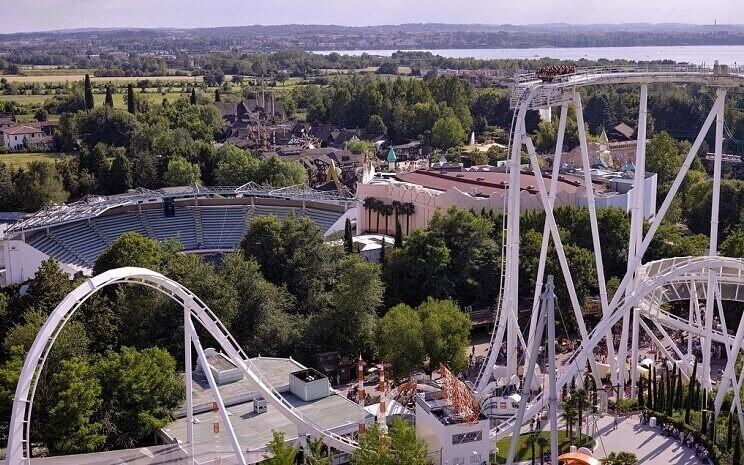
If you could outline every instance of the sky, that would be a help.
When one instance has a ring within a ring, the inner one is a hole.
[[[579,24],[640,22],[653,23],[669,22],[711,24],[716,20],[720,23],[744,24],[744,9],[740,0],[579,0],[287,0],[0,0],[0,9],[3,19],[0,23],[0,33],[91,27],[206,27],[260,24],[332,24],[356,26],[417,22],[512,24],[534,24],[560,22]]]

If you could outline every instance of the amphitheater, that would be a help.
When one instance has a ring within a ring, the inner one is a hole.
[[[6,268],[6,283],[22,282],[32,277],[41,262],[50,257],[58,261],[61,267],[69,273],[91,274],[96,258],[114,241],[126,232],[134,231],[161,242],[178,240],[186,253],[217,254],[236,250],[254,217],[272,215],[281,219],[290,215],[305,216],[313,220],[326,236],[343,229],[346,217],[354,217],[354,198],[345,192],[320,192],[302,186],[274,189],[251,184],[237,187],[210,187],[192,186],[165,188],[158,190],[138,189],[124,194],[112,196],[90,196],[76,202],[47,208],[12,226],[5,232],[4,261]]]

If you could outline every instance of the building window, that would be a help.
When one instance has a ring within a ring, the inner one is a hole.
[[[480,458],[479,454],[473,453],[474,454],[470,455],[470,461],[471,465],[473,463],[479,462],[479,458]]]
[[[482,431],[475,431],[471,432],[457,434],[452,436],[452,444],[457,445],[465,443],[480,441],[482,440]]]
[[[465,465],[465,458],[463,457],[457,457],[453,459],[453,465]]]

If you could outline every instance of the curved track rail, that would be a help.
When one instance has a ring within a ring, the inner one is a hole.
[[[87,280],[66,296],[52,312],[38,333],[25,359],[14,396],[7,448],[7,464],[14,465],[30,463],[31,451],[30,437],[33,401],[39,378],[51,349],[60,332],[82,304],[91,296],[104,287],[117,284],[138,284],[157,290],[184,307],[189,313],[217,342],[224,352],[237,367],[256,384],[261,392],[284,416],[292,421],[301,433],[321,438],[329,446],[345,452],[352,452],[358,447],[356,442],[342,436],[326,431],[304,415],[281,396],[252,364],[250,360],[217,317],[196,295],[180,284],[156,272],[142,268],[128,267],[108,271]]]
[[[642,303],[659,289],[671,283],[679,282],[685,278],[697,274],[702,275],[707,269],[722,269],[735,270],[738,276],[744,276],[744,259],[739,259],[713,256],[715,257],[695,257],[675,266],[666,268],[663,272],[640,282],[624,301],[608,318],[602,319],[589,335],[589,341],[578,349],[559,375],[558,384],[559,389],[570,382],[586,365],[588,357],[593,356],[593,350],[604,336],[605,332],[621,319],[623,315]],[[514,430],[514,417],[491,430],[491,437],[498,440],[511,435]],[[545,400],[541,394],[533,398],[526,411],[525,418],[531,418],[543,409]],[[730,341],[733,337],[729,336],[726,340]],[[721,333],[721,343],[724,338]]]

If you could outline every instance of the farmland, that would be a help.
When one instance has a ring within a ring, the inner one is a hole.
[[[26,167],[29,163],[36,161],[47,162],[53,162],[57,160],[62,160],[70,157],[70,155],[65,153],[52,153],[34,152],[32,153],[18,153],[0,154],[0,161],[14,168]]]

